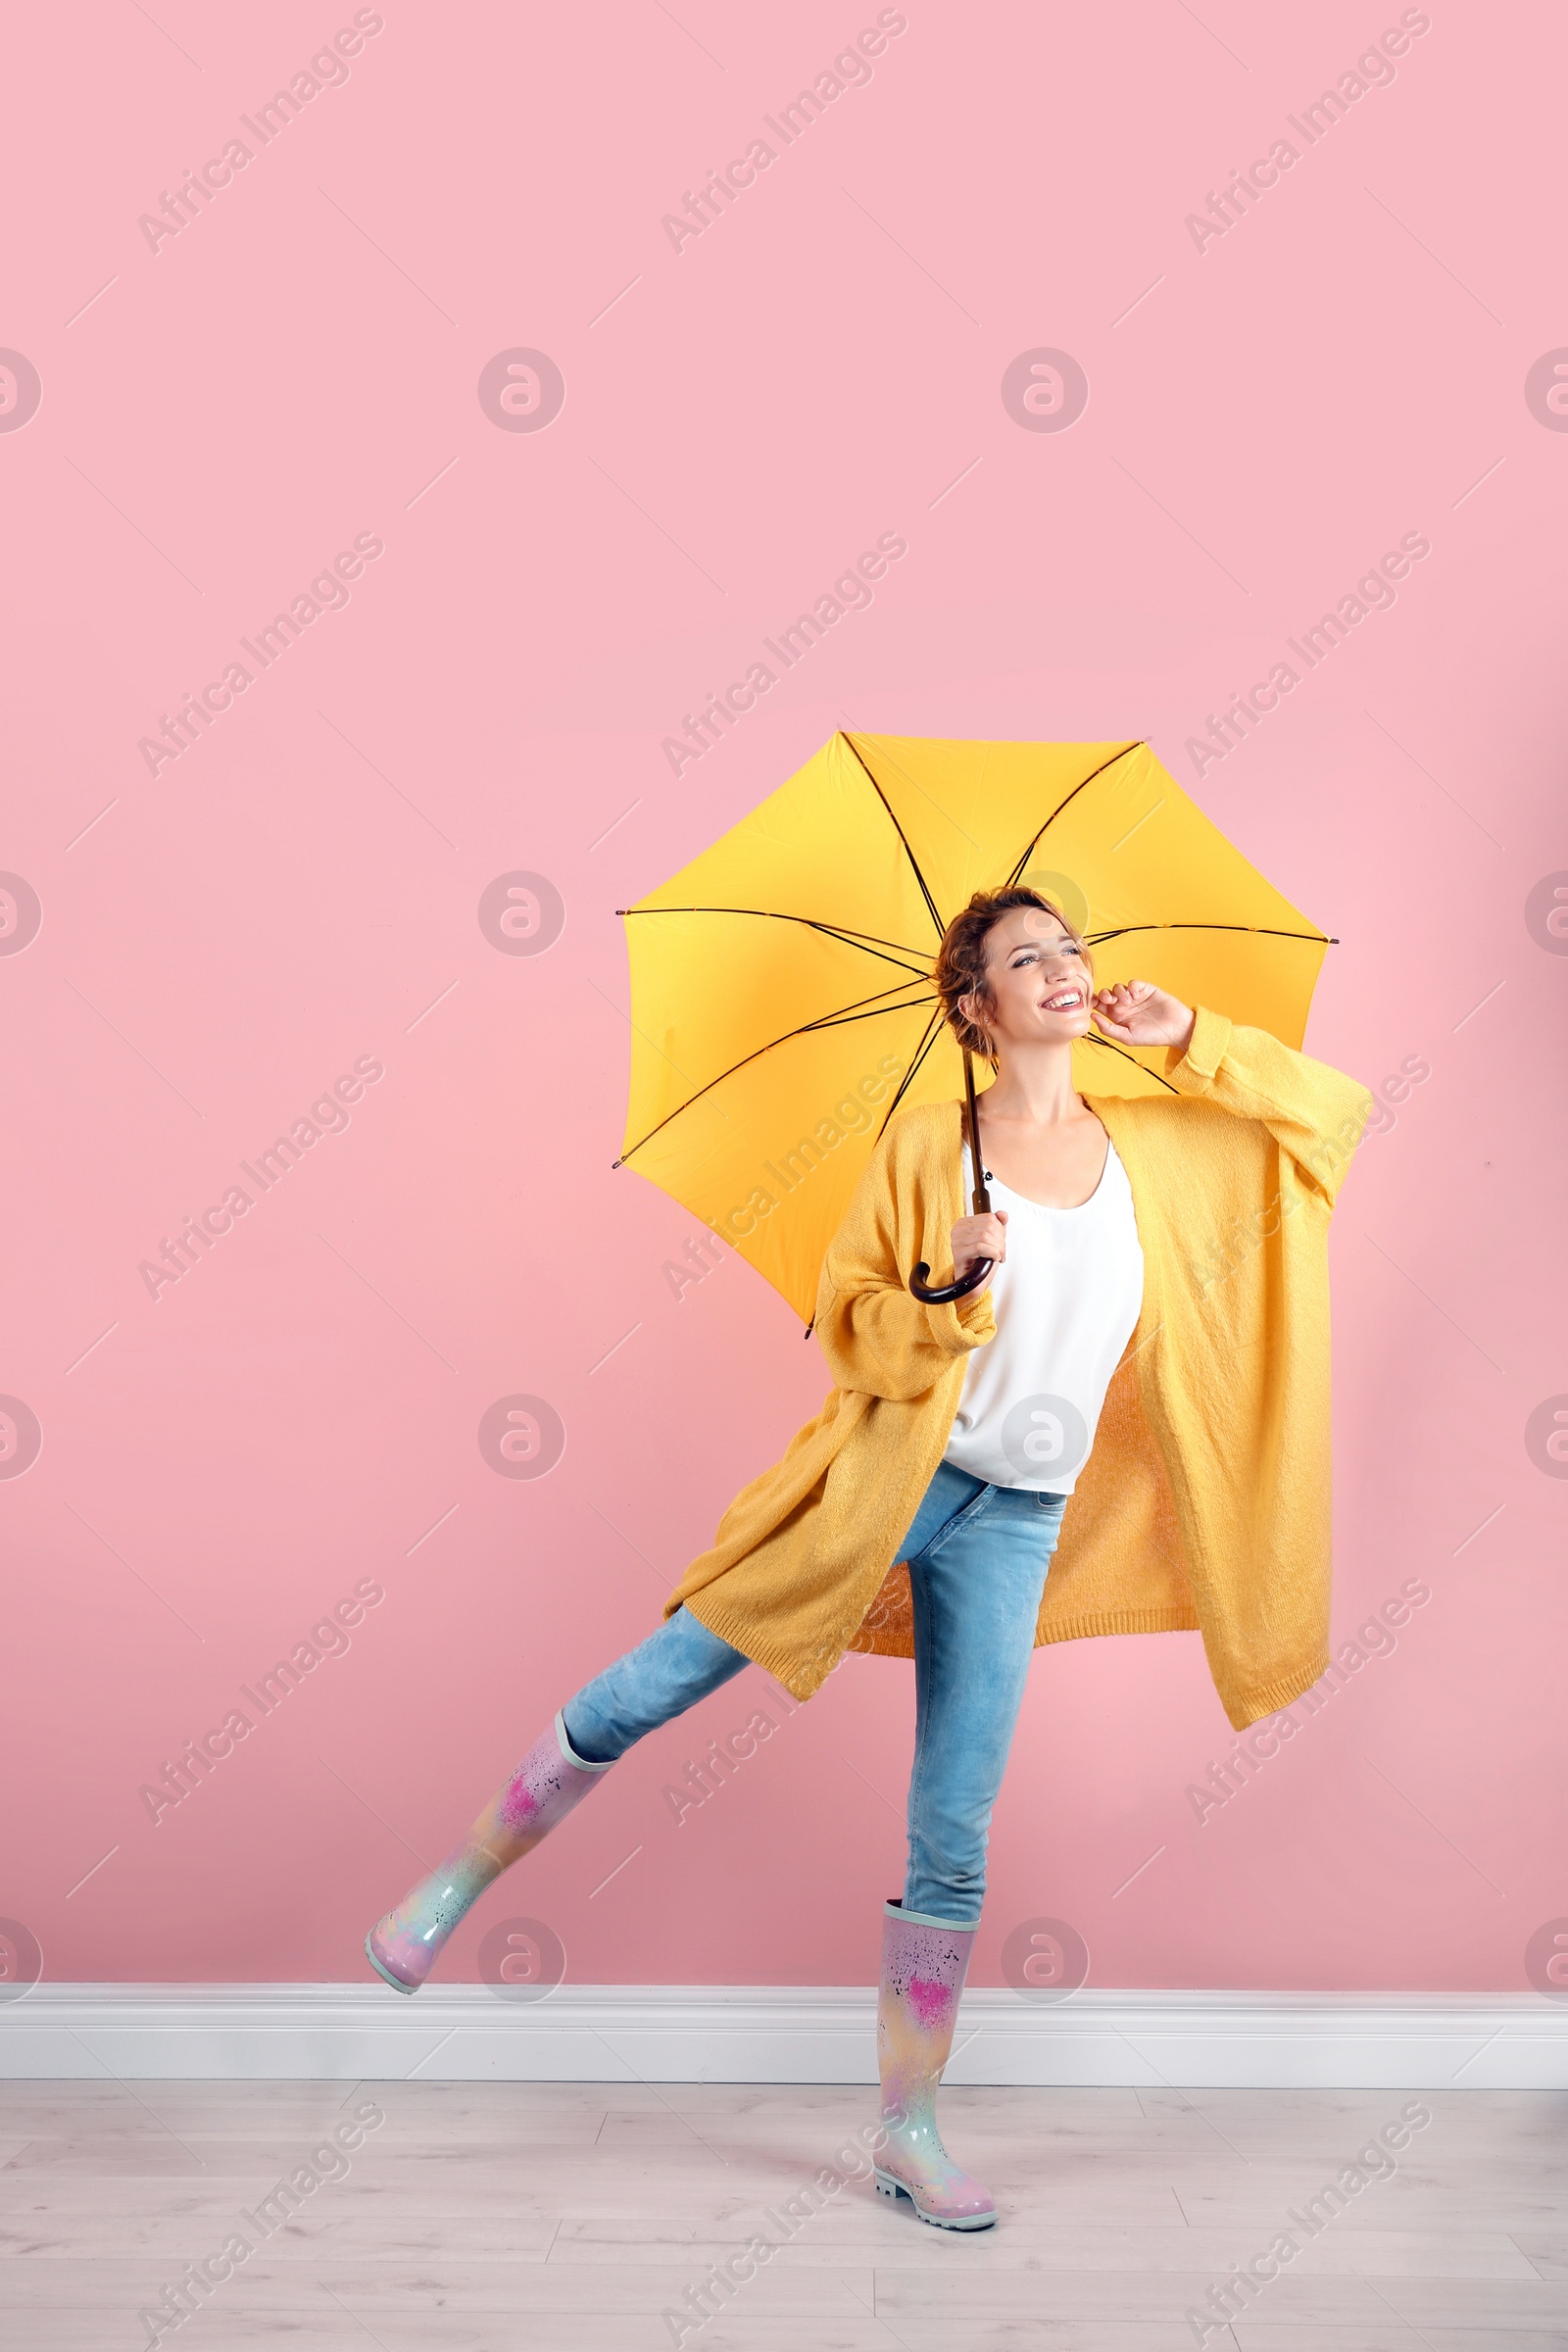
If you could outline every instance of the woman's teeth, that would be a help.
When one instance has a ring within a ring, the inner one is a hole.
[[[1043,1008],[1049,1010],[1061,1010],[1075,1008],[1082,1004],[1081,992],[1074,989],[1062,992],[1045,1001]]]

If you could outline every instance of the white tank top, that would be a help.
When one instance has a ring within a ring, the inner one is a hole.
[[[991,1178],[992,1205],[1007,1211],[1007,1256],[995,1270],[991,1286],[997,1328],[996,1340],[968,1354],[960,1401],[944,1459],[993,1485],[1070,1494],[1090,1452],[1105,1393],[1142,1309],[1144,1263],[1128,1178],[1110,1144],[1097,1192],[1076,1208],[1060,1209],[1032,1201]],[[963,1147],[964,1199],[973,1198],[968,1144]]]

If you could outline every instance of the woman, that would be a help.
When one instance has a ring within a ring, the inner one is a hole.
[[[756,1660],[805,1699],[851,1646],[913,1656],[917,1704],[904,1896],[885,1905],[878,2034],[883,2128],[876,2185],[939,2227],[970,2230],[996,2222],[995,2199],[946,2155],[934,2110],[984,1896],[987,1837],[1034,1647],[1041,1640],[1198,1626],[1223,1703],[1238,1729],[1285,1706],[1328,1665],[1327,1215],[1371,1102],[1360,1087],[1274,1041],[1138,980],[1094,992],[1090,951],[1056,907],[1031,889],[977,894],[945,934],[934,978],[949,1025],[997,1074],[977,1112],[992,1212],[963,1214],[973,1183],[959,1103],[905,1107],[890,1119],[824,1264],[815,1326],[836,1384],[820,1414],[736,1501],[668,1602],[662,1628],[571,1697],[453,1855],[369,1933],[366,1951],[389,1984],[412,1993],[477,1894],[560,1822],[628,1747]],[[1164,1091],[1155,1099],[1081,1098],[1071,1083],[1072,1043],[1092,1030],[1120,1047],[1165,1049]],[[920,1304],[906,1287],[912,1265],[950,1256],[956,1275],[985,1258],[993,1271],[956,1303]],[[1066,1577],[1060,1602],[1042,1599],[1059,1537]]]

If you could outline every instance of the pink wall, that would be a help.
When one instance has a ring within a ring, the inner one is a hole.
[[[364,1927],[466,1820],[578,1682],[653,1627],[667,1584],[822,1392],[821,1362],[778,1300],[737,1261],[671,1294],[692,1219],[633,1175],[615,1174],[628,1049],[620,906],[751,808],[835,729],[1054,739],[1145,735],[1247,855],[1336,935],[1307,1043],[1367,1081],[1429,1067],[1362,1152],[1337,1225],[1338,1639],[1414,1577],[1431,1598],[1297,1740],[1200,1824],[1188,1791],[1232,1745],[1194,1635],[1074,1644],[1038,1658],[999,1822],[977,1980],[998,1982],[1008,1931],[1041,1914],[1072,1922],[1106,1985],[1521,1987],[1532,1932],[1564,1912],[1562,1464],[1525,1439],[1530,1415],[1568,1388],[1561,1247],[1563,949],[1540,911],[1543,879],[1565,870],[1559,634],[1567,424],[1526,375],[1568,341],[1559,246],[1561,16],[1446,5],[1315,144],[1288,124],[1401,19],[1397,5],[986,12],[909,0],[906,28],[790,147],[761,124],[878,17],[875,6],[449,12],[388,0],[383,26],[268,145],[241,126],[355,12],[288,0],[259,16],[165,1],[23,25],[5,172],[12,258],[0,339],[37,368],[42,405],[1,442],[7,719],[1,864],[38,894],[42,928],[0,965],[6,1060],[3,1390],[38,1416],[42,1452],[1,1487],[8,1841],[0,1898],[61,1980],[359,1979]],[[644,1747],[454,1945],[449,1974],[473,1975],[481,1928],[519,1911],[551,1924],[580,1980],[869,1982],[880,1898],[899,1885],[912,1686],[903,1663],[853,1658],[711,1803],[675,1826],[662,1790],[764,1696],[757,1673]],[[724,742],[675,777],[661,742],[886,529],[909,556]],[[1187,741],[1409,531],[1432,552],[1241,746],[1198,772]],[[137,1790],[367,1578],[385,1595],[274,1714],[155,1827]],[[385,1074],[192,1271],[152,1298],[137,1268],[363,1056]],[[485,1409],[518,1391],[548,1398],[567,1435],[551,1476],[498,1477],[475,1439]],[[1070,431],[1022,430],[1000,393],[1009,364],[1042,346],[1073,355],[1090,394]],[[477,919],[486,887],[516,869],[548,876],[566,912],[548,954],[500,954]],[[502,430],[475,394],[486,364],[519,347],[550,355],[566,394],[546,432]],[[238,649],[364,533],[383,551],[268,670]],[[779,154],[717,222],[675,251],[661,216],[758,135]],[[137,742],[237,658],[255,682],[156,775]],[[137,219],[237,133],[253,159],[155,251]],[[1186,217],[1281,137],[1299,160],[1201,251]],[[0,427],[24,416],[29,380],[14,364]]]

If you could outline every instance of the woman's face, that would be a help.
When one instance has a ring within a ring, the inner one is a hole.
[[[1089,1032],[1092,980],[1082,949],[1055,916],[1036,907],[1024,906],[1008,910],[986,936],[986,966],[992,1001],[990,1005],[972,996],[962,999],[962,1007],[1000,1051],[1033,1043],[1070,1041]]]

